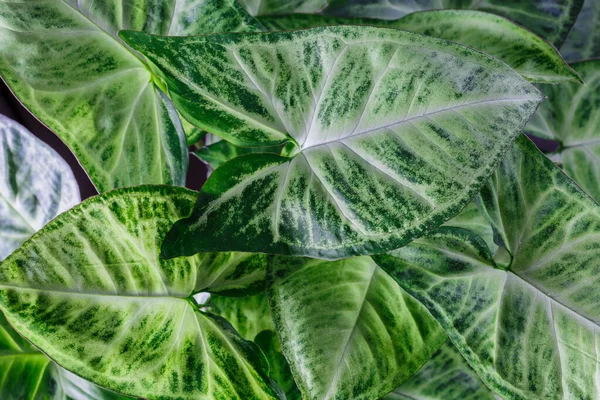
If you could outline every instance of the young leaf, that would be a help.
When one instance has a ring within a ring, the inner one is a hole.
[[[208,311],[224,318],[229,322],[243,338],[253,341],[260,332],[267,330],[274,331],[274,327],[268,303],[264,291],[253,296],[237,297],[228,297],[215,295],[211,295],[210,299],[205,305]]]
[[[123,38],[160,68],[176,105],[202,122],[202,127],[238,145],[257,146],[280,144],[290,140],[298,146],[290,158],[266,154],[254,154],[238,157],[218,168],[204,186],[191,217],[176,224],[162,249],[166,257],[205,251],[248,251],[333,258],[375,253],[399,247],[457,213],[473,197],[541,100],[539,92],[503,63],[460,45],[394,29],[343,26],[294,32],[236,35],[211,35],[185,38],[152,36],[130,31],[120,32]]]
[[[41,121],[61,137],[75,154],[100,192],[115,188],[147,183],[185,184],[188,157],[185,136],[175,110],[170,101],[154,84],[155,80],[143,62],[131,52],[115,37],[118,29],[126,28],[141,29],[151,33],[174,34],[208,33],[222,30],[258,30],[248,24],[256,24],[233,0],[189,1],[184,9],[176,0],[158,2],[145,0],[133,2],[123,0],[107,2],[27,1],[0,1],[0,74],[22,103]]]
[[[512,259],[505,270],[499,269],[482,240],[459,228],[442,228],[436,233],[388,255],[374,257],[377,263],[406,290],[424,304],[446,331],[453,342],[486,384],[504,399],[596,398],[598,391],[598,357],[599,327],[596,262],[600,227],[600,208],[530,142],[521,136],[481,195],[488,214]]]
[[[388,395],[384,396],[382,400],[447,400],[451,399],[468,400],[495,400],[495,395],[483,383],[476,373],[471,369],[455,346],[448,340],[418,372]]]
[[[581,11],[565,42],[560,49],[566,60],[571,61],[578,61],[586,59],[600,57],[600,1],[596,0],[585,0]]]
[[[307,399],[319,399],[376,398],[389,392],[417,371],[446,340],[446,336],[424,307],[407,294],[367,256],[334,262],[302,258],[273,257],[269,263],[267,277],[267,294],[275,325],[281,344],[303,396]]]
[[[566,173],[576,181],[588,193],[598,201],[600,201],[600,60],[591,60],[572,64],[574,68],[584,79],[585,85],[563,84],[555,86],[542,86],[541,88],[548,98],[543,104],[525,128],[528,134],[557,141],[561,144],[559,148],[560,160],[564,167]]]
[[[65,161],[51,148],[36,138],[22,126],[0,114],[0,260],[5,258],[54,217],[80,202],[79,188],[71,170]]]
[[[280,154],[283,146],[259,147],[238,147],[224,140],[222,140],[199,149],[195,153],[198,157],[210,165],[214,170],[223,163],[241,155],[255,153],[267,153]]]
[[[581,82],[580,78],[569,66],[554,47],[530,31],[500,16],[483,12],[468,10],[438,10],[413,13],[395,21],[358,18],[339,18],[315,15],[299,15],[268,17],[261,18],[261,22],[270,30],[285,30],[300,29],[328,25],[374,25],[405,30],[453,41],[474,48],[491,55],[505,62],[531,82],[556,83],[568,81]]]
[[[0,266],[0,306],[15,329],[60,365],[83,377],[108,388],[127,394],[151,399],[176,398],[188,399],[205,398],[275,398],[277,392],[266,374],[267,364],[255,345],[242,339],[224,319],[198,310],[189,297],[207,283],[197,281],[199,264],[195,258],[181,258],[166,261],[160,257],[159,247],[164,235],[174,221],[190,212],[196,193],[181,188],[162,186],[142,186],[114,191],[90,199],[53,220],[10,256]]]

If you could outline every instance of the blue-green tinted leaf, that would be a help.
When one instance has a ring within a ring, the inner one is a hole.
[[[209,164],[212,168],[216,168],[223,163],[241,155],[255,153],[267,153],[280,154],[283,146],[261,147],[238,147],[224,140],[222,140],[199,149],[195,153],[198,157]]]
[[[600,57],[600,1],[596,0],[585,0],[583,7],[578,17],[565,42],[560,49],[564,57],[569,61],[578,61],[586,59]]]

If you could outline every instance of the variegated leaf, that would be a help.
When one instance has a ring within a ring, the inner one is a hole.
[[[375,253],[399,247],[456,214],[473,197],[541,100],[539,92],[502,62],[457,44],[394,29],[344,26],[285,33],[198,36],[186,38],[152,36],[130,31],[121,32],[122,37],[159,67],[174,101],[186,116],[193,115],[200,126],[238,145],[257,146],[294,143],[298,146],[285,157],[266,154],[254,154],[238,157],[217,169],[204,186],[191,217],[176,224],[162,249],[167,257],[206,251],[251,251],[333,258]]]
[[[267,255],[258,253],[242,253],[230,252],[228,253],[202,253],[196,256],[199,264],[196,274],[196,292],[206,292],[240,296],[254,293],[264,291]]]
[[[358,18],[340,18],[317,15],[296,15],[268,17],[261,18],[261,22],[270,30],[286,30],[303,29],[317,26],[334,25],[374,25],[400,29],[453,41],[476,49],[502,60],[531,82],[556,83],[568,81],[581,82],[580,78],[569,66],[554,47],[530,31],[503,17],[484,12],[468,10],[441,10],[413,13],[395,21]]]
[[[222,140],[199,149],[195,153],[198,157],[210,165],[214,170],[223,163],[241,155],[255,153],[267,153],[280,154],[283,146],[259,147],[238,147],[224,140]]]
[[[65,161],[52,149],[34,136],[22,126],[0,114],[0,260],[5,258],[54,217],[80,202],[79,188],[71,170]]]
[[[395,20],[412,13],[436,9],[470,9],[488,12],[503,16],[528,28],[550,42],[558,46],[565,40],[583,5],[584,0],[450,0],[374,0],[370,1],[360,0],[332,0],[328,2],[323,0],[299,0],[280,2],[273,0],[240,0],[253,15],[265,15],[295,13],[315,13],[320,12],[324,15],[343,17],[362,17],[389,20]]]
[[[494,241],[494,233],[490,223],[480,211],[475,201],[472,201],[456,216],[446,222],[443,226],[451,226],[466,229],[471,231],[483,239],[492,253],[495,253],[498,248]]]
[[[301,400],[302,396],[295,382],[289,365],[283,353],[278,339],[275,332],[271,330],[264,330],[255,337],[254,341],[262,350],[269,362],[270,370],[270,375],[278,384],[282,389],[286,396],[286,400]]]
[[[585,0],[583,7],[578,17],[565,42],[561,48],[561,52],[565,58],[570,61],[579,61],[587,59],[600,57],[600,0]]]
[[[546,85],[540,87],[548,98],[540,107],[538,111],[526,127],[527,134],[558,141],[560,145],[558,149],[560,160],[567,174],[571,177],[588,193],[598,201],[600,200],[600,60],[591,60],[571,64],[584,80],[585,85],[563,84],[554,86]]]
[[[483,383],[477,375],[469,366],[456,348],[451,342],[447,341],[416,374],[382,399],[385,400],[495,400],[495,395]]]
[[[446,340],[446,336],[425,308],[406,293],[368,257],[362,257],[333,262],[303,258],[279,257],[270,258],[267,276],[267,293],[276,329],[283,349],[304,398],[324,400],[333,399],[373,399],[388,393],[416,372]]]
[[[10,0],[0,2],[0,74],[22,103],[39,119],[62,138],[75,154],[100,192],[115,188],[147,183],[184,184],[188,160],[184,131],[170,100],[156,87],[154,78],[144,63],[115,37],[118,29],[126,28],[141,29],[152,33],[175,34],[208,33],[222,30],[257,30],[256,22],[243,11],[234,0],[193,0],[188,2],[147,0],[140,1],[124,0],[105,2],[86,0],[53,1],[35,0],[26,2]]]
[[[274,327],[269,307],[264,290],[262,292],[251,296],[239,297],[228,297],[216,295],[212,295],[205,305],[207,311],[225,318],[236,330],[242,337],[248,340],[254,341],[257,335],[264,330],[269,330],[274,331]]]
[[[521,136],[481,194],[481,202],[512,258],[505,269],[498,267],[482,240],[459,228],[442,228],[435,233],[387,255],[373,257],[401,286],[425,305],[444,328],[453,342],[486,384],[505,399],[594,399],[600,397],[600,357],[597,350],[600,339],[597,287],[600,225],[600,207],[584,193],[527,139]]]
[[[113,191],[90,199],[55,219],[0,264],[0,306],[15,329],[60,365],[77,374],[98,384],[126,394],[152,399],[220,399],[273,398],[279,395],[266,374],[268,367],[261,353],[253,343],[243,340],[225,319],[198,310],[190,297],[206,283],[198,279],[200,262],[195,258],[161,259],[159,248],[165,234],[174,221],[190,212],[196,193],[180,188],[162,186],[143,186]]]

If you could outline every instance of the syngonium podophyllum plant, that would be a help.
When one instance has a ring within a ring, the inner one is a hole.
[[[71,170],[56,152],[11,119],[0,117],[0,324],[0,399],[444,399],[595,399],[600,397],[600,317],[598,303],[600,216],[600,60],[600,2],[594,0],[516,1],[400,1],[244,0],[133,1],[9,0],[0,3],[0,75],[21,103],[68,145],[100,193],[82,202]],[[184,188],[189,157],[199,157],[211,166],[211,174],[198,193]],[[554,141],[555,147],[547,158],[526,135]]]

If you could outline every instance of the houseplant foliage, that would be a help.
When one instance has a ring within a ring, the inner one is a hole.
[[[497,399],[598,399],[598,272],[600,123],[597,1],[357,1],[193,0],[185,1],[121,0],[112,2],[13,0],[0,2],[0,75],[17,98],[71,149],[100,193],[83,201],[70,168],[53,150],[13,120],[0,116],[0,374],[0,397],[10,399]],[[210,164],[210,177],[188,176],[204,183],[198,193],[184,188],[190,154]],[[526,135],[555,142],[557,148],[544,155]]]

